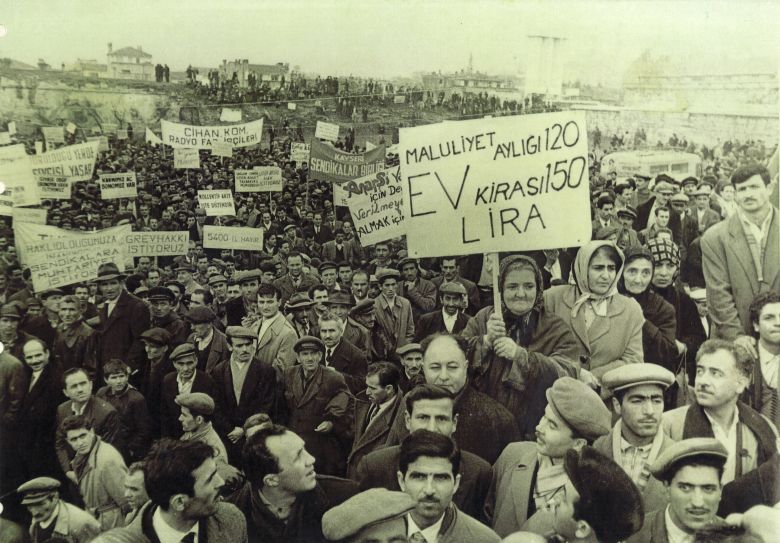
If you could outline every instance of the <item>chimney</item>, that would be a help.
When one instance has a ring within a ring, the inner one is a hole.
[[[112,44],[110,41],[108,44],[108,54],[111,54],[112,52]]]

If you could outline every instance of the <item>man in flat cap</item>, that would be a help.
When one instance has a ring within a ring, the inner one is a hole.
[[[342,320],[333,313],[327,311],[318,319],[318,333],[325,347],[324,365],[341,373],[345,380],[352,394],[357,394],[365,389],[365,381],[368,362],[366,354],[355,345],[343,338],[344,328]]]
[[[196,271],[194,265],[183,261],[180,265],[175,268],[176,276],[177,281],[183,285],[185,290],[182,294],[191,294],[194,290],[203,288],[203,286],[196,282],[194,278],[194,275]]]
[[[723,470],[728,454],[724,446],[714,438],[687,438],[673,445],[657,458],[651,467],[652,474],[663,482],[668,495],[669,505],[665,508],[647,514],[642,529],[627,541],[631,543],[668,543],[680,541],[692,541],[696,531],[707,527],[717,520],[717,512],[721,496]]]
[[[407,531],[404,515],[415,508],[416,502],[404,492],[376,488],[362,492],[326,512],[322,519],[323,534],[328,541],[348,543],[407,543]]]
[[[27,319],[24,323],[24,331],[33,336],[40,338],[46,343],[49,348],[53,346],[57,331],[60,324],[59,309],[60,302],[65,293],[61,289],[53,288],[44,291],[38,294],[43,306],[43,313],[39,316]]]
[[[421,315],[415,326],[415,341],[419,342],[431,334],[440,333],[458,334],[464,330],[471,318],[462,311],[467,298],[467,290],[461,283],[453,281],[441,284],[438,289],[441,308]]]
[[[352,398],[344,378],[341,373],[324,368],[322,364],[325,346],[318,337],[305,336],[296,341],[294,348],[297,358],[298,364],[284,370],[283,383],[287,412],[287,426],[304,439],[307,447],[317,459],[318,472],[333,475],[344,474],[346,453],[351,444],[352,416]]]
[[[436,286],[430,281],[421,277],[419,267],[418,260],[407,257],[400,260],[398,264],[398,268],[402,276],[402,288],[400,294],[410,302],[415,322],[423,314],[433,311],[437,304],[437,291]]]
[[[294,328],[299,338],[306,335],[317,335],[316,322],[312,322],[310,315],[314,303],[306,293],[300,292],[292,295],[285,305],[285,311],[287,314],[287,319]]]
[[[664,391],[675,381],[672,372],[656,364],[646,363],[626,365],[606,372],[602,378],[602,386],[611,396],[612,408],[620,417],[608,435],[598,438],[594,444],[594,448],[617,463],[628,475],[642,493],[645,513],[665,506],[668,498],[661,482],[650,475],[649,467],[659,455],[674,443],[663,431],[661,425],[664,407]]]
[[[338,276],[337,271],[338,267],[336,263],[332,261],[325,261],[320,264],[318,270],[322,283],[326,288],[329,294],[341,290],[337,282]]]
[[[664,412],[663,423],[666,433],[677,441],[691,437],[715,437],[728,450],[728,459],[725,464],[722,483],[727,483],[755,469],[777,452],[777,429],[770,420],[738,399],[748,386],[754,369],[754,360],[746,350],[732,342],[716,339],[704,341],[699,349],[696,358],[695,403]]]
[[[214,324],[215,314],[212,309],[206,306],[190,307],[185,317],[190,323],[192,332],[187,339],[187,343],[192,343],[195,347],[198,362],[196,366],[209,375],[217,365],[229,359],[230,355],[225,334],[216,328]]]
[[[634,224],[634,228],[637,232],[654,227],[658,218],[657,210],[661,208],[668,209],[669,213],[668,227],[672,230],[674,241],[680,244],[682,237],[682,226],[680,214],[673,210],[669,204],[671,198],[675,192],[675,188],[673,184],[667,176],[657,176],[653,191],[655,195],[646,202],[637,207],[637,218]]]
[[[376,317],[377,324],[383,329],[392,346],[392,352],[406,343],[414,341],[414,324],[411,307],[408,300],[398,295],[397,288],[401,273],[392,268],[379,268],[376,273],[381,292],[375,301]]]
[[[32,543],[43,543],[53,538],[60,538],[73,543],[88,543],[101,532],[101,525],[94,517],[78,507],[62,500],[59,495],[60,487],[60,482],[50,477],[39,477],[23,484],[16,490],[21,498],[21,505],[25,506],[30,513],[32,520],[29,530]]]
[[[342,337],[361,350],[365,354],[368,359],[371,355],[371,340],[369,330],[359,323],[350,315],[350,311],[355,305],[350,295],[344,292],[337,292],[330,295],[326,304],[328,311],[337,316],[342,322],[344,329]]]
[[[259,270],[250,270],[236,273],[235,281],[240,285],[241,295],[242,296],[228,300],[225,304],[225,309],[227,317],[227,326],[241,326],[245,317],[256,315],[257,293],[260,283],[260,275]]]
[[[409,343],[396,350],[396,353],[400,359],[402,368],[399,383],[399,387],[404,394],[416,386],[416,385],[425,383],[425,378],[422,371],[423,357],[423,351],[420,343]]]
[[[536,442],[519,442],[508,445],[494,465],[493,481],[486,503],[486,510],[497,533],[504,536],[522,529],[528,519],[535,521],[531,530],[539,533],[539,527],[549,525],[550,518],[545,509],[546,503],[564,488],[569,479],[561,463],[569,449],[580,449],[610,432],[611,416],[598,394],[582,382],[569,377],[561,377],[546,392],[548,402],[543,416],[536,428]],[[536,513],[542,513],[541,518],[531,519]]]
[[[189,330],[187,325],[174,310],[175,296],[173,292],[167,287],[153,287],[150,291],[147,299],[150,307],[151,317],[151,327],[162,328],[168,331],[174,343],[183,343],[189,334]]]
[[[690,217],[696,221],[698,234],[701,235],[710,227],[720,222],[721,218],[719,213],[710,208],[710,191],[700,186],[692,195],[694,199],[694,207]]]
[[[73,295],[63,296],[59,303],[59,316],[60,324],[51,351],[61,370],[67,369],[78,366],[87,367],[94,373],[97,365],[94,352],[95,330],[86,324],[83,318],[82,305]]]

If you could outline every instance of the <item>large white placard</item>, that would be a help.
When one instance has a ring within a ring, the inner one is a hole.
[[[591,239],[591,223],[585,117],[583,112],[564,112],[451,122],[401,129],[399,145],[408,249],[411,257],[429,257],[505,251],[522,251],[579,246]]]
[[[210,248],[248,250],[261,251],[263,248],[263,229],[243,227],[226,227],[209,225],[205,225],[203,229],[203,248]]]
[[[128,256],[132,257],[145,256],[173,256],[186,254],[188,249],[189,235],[189,231],[161,231],[157,232],[131,232],[127,234],[126,240]]]
[[[65,143],[64,132],[64,127],[60,126],[56,126],[54,127],[41,127],[42,132],[45,139],[47,143]]]
[[[200,168],[200,159],[198,149],[184,148],[174,148],[174,169],[196,169]]]
[[[232,191],[228,189],[219,189],[217,190],[199,190],[197,194],[199,206],[206,211],[207,216],[231,216],[235,215],[235,209]]]
[[[20,206],[39,205],[40,201],[37,181],[32,171],[31,157],[27,155],[23,143],[0,148],[0,178],[6,187],[13,189],[14,205]]]
[[[163,143],[178,148],[211,149],[218,143],[230,144],[234,148],[240,148],[255,145],[259,145],[262,139],[263,118],[246,123],[232,125],[210,126],[198,126],[173,123],[165,120],[161,121]]]
[[[100,174],[100,182],[101,196],[103,200],[123,198],[133,198],[137,197],[137,189],[136,176],[135,172],[120,172],[122,173],[104,174]]]
[[[70,183],[91,180],[100,145],[98,141],[90,141],[83,143],[63,147],[30,157],[33,173],[39,181],[43,178],[62,177],[66,178]]]
[[[320,139],[324,139],[329,141],[334,142],[338,141],[339,131],[339,125],[320,121],[317,121],[315,132],[315,137]]]
[[[47,210],[45,209],[21,207],[13,207],[12,214],[14,221],[14,225],[21,223],[28,223],[40,225],[45,225],[47,218]]]
[[[354,222],[354,227],[362,245],[372,245],[376,243],[405,235],[401,176],[397,165],[396,167],[354,180],[342,184],[342,188],[347,191],[347,204]]]
[[[291,144],[291,160],[296,161],[296,163],[299,167],[303,162],[308,162],[310,157],[310,147],[308,144],[295,142]]]
[[[242,119],[242,113],[240,109],[222,108],[220,116],[220,122],[240,122]]]

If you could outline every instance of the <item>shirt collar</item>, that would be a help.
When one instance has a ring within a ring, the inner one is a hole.
[[[669,506],[667,506],[664,516],[665,516],[665,522],[669,543],[693,543],[693,535],[684,531],[677,526],[672,519],[669,510]]]
[[[734,412],[730,426],[727,428],[722,427],[708,414],[705,408],[704,412],[708,420],[713,427],[717,426],[723,430],[727,435],[732,435],[736,430],[739,419],[739,414],[738,410],[736,406],[734,406]]]
[[[410,539],[415,533],[420,532],[428,543],[437,543],[438,535],[444,519],[444,514],[433,524],[427,528],[423,529],[419,528],[413,519],[411,514],[408,512],[406,516],[407,520],[407,535]]]
[[[179,531],[167,524],[167,523],[162,516],[161,510],[158,506],[153,515],[152,522],[154,530],[159,539],[160,543],[181,543],[181,541],[188,533],[195,533],[196,537],[196,541],[199,541],[199,524],[197,521],[191,529],[185,532]]]

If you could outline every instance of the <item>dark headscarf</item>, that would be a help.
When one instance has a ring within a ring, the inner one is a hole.
[[[644,308],[650,291],[651,281],[643,292],[635,294],[628,291],[625,285],[625,270],[632,261],[638,259],[644,259],[649,261],[654,269],[653,255],[649,249],[641,246],[636,246],[627,248],[624,254],[624,274],[620,276],[618,283],[618,292],[624,295],[633,298]]]
[[[533,259],[523,255],[512,255],[502,260],[499,266],[499,275],[498,280],[499,290],[502,294],[508,272],[515,269],[529,269],[533,271],[536,285],[536,297],[530,311],[523,315],[516,315],[507,308],[502,295],[501,302],[501,309],[508,336],[521,346],[527,347],[530,343],[539,320],[543,305],[543,281],[541,272]]]

